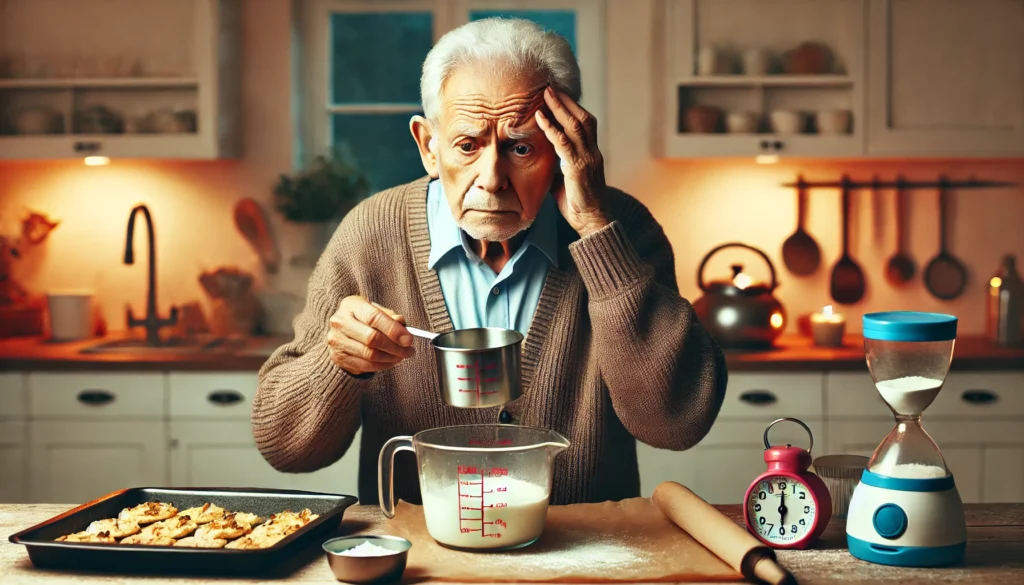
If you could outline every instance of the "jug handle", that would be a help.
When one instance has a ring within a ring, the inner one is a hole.
[[[394,517],[394,491],[393,486],[394,464],[394,456],[401,451],[407,451],[414,452],[411,436],[396,436],[386,442],[380,451],[378,466],[378,495],[380,508],[386,517],[390,519]],[[385,485],[388,490],[385,495]]]

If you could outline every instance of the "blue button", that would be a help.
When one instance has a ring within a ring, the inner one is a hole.
[[[895,504],[884,504],[875,510],[873,518],[873,526],[877,534],[887,539],[895,539],[900,537],[907,530],[908,520],[907,515],[901,507]]]

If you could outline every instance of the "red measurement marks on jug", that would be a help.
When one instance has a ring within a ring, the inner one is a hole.
[[[472,447],[476,446],[491,447],[498,447],[511,446],[514,442],[510,439],[505,439],[494,441],[484,441],[480,440],[470,439],[468,442],[468,446]]]
[[[507,528],[507,522],[501,516],[501,512],[509,504],[505,501],[508,491],[502,480],[508,476],[508,468],[465,466],[459,465],[458,470],[458,484],[460,532],[464,534],[478,533],[481,538],[501,538],[503,529]]]
[[[484,390],[485,385],[493,384],[498,381],[498,377],[492,374],[488,376],[488,372],[492,372],[497,369],[497,364],[493,363],[481,365],[479,359],[470,364],[456,364],[456,368],[466,370],[466,376],[456,378],[461,382],[468,382],[471,388],[460,388],[459,393],[470,393],[475,394],[477,403],[481,402],[483,396],[492,394],[496,394],[499,390]]]

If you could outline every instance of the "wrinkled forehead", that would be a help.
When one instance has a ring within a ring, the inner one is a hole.
[[[526,82],[494,82],[484,77],[472,79],[453,77],[444,92],[441,121],[449,134],[459,134],[476,135],[495,128],[503,132],[515,134],[515,130],[535,127],[534,113],[544,105],[543,93],[547,84],[533,80],[523,80]]]

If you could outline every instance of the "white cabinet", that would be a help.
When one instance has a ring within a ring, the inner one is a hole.
[[[868,154],[902,156],[976,156],[991,157],[1024,155],[1024,0],[870,0],[868,34]]]
[[[25,502],[28,496],[27,441],[27,391],[24,374],[17,372],[0,372],[0,502]]]
[[[22,421],[9,421],[0,419],[0,503],[18,503],[26,501],[28,492],[27,445],[27,424]]]
[[[96,156],[135,158],[210,159],[240,155],[241,87],[240,71],[241,29],[240,0],[105,0],[99,3],[74,0],[0,0],[0,137],[0,159],[45,159]]]
[[[156,421],[132,422],[112,420],[108,421],[34,421],[30,424],[29,451],[30,494],[33,501],[78,504],[120,489],[134,487],[167,486],[167,433],[164,422]]]
[[[258,378],[256,373],[232,372],[173,372],[168,375],[170,403],[170,477],[174,485],[190,487],[257,487],[306,490],[357,495],[358,489],[359,433],[341,460],[326,468],[309,473],[287,473],[276,470],[266,462],[256,447],[250,422],[251,402],[257,388]]]
[[[943,390],[923,415],[923,426],[938,445],[948,466],[954,474],[961,497],[966,502],[1024,502],[1024,372],[953,372],[948,375]],[[848,453],[869,456],[896,424],[891,412],[878,395],[867,373],[834,372],[826,376],[826,397],[828,424],[828,448],[830,453]]]
[[[804,0],[667,0],[663,20],[652,25],[660,29],[662,61],[660,75],[656,75],[655,100],[658,157],[751,156],[769,154],[808,157],[858,156],[863,153],[865,126],[863,116],[863,68],[864,0],[832,0],[828,2],[808,2]],[[824,61],[819,67],[814,58],[792,58],[797,55],[807,55],[824,47]],[[730,126],[729,117],[752,120],[752,127]],[[767,57],[767,69],[746,67]],[[782,118],[797,119],[793,127]],[[806,43],[817,46],[799,48]]]
[[[81,372],[62,372],[58,373],[30,373],[28,379],[31,397],[29,412],[32,417],[44,419],[105,420],[118,420],[161,419],[165,413],[165,379],[161,373]]]
[[[648,498],[656,486],[663,481],[676,481],[686,486],[711,504],[734,504],[742,501],[745,491],[757,476],[768,469],[764,457],[763,432],[774,418],[744,420],[718,420],[709,433],[698,445],[686,451],[676,452],[658,449],[638,443],[638,456],[641,472],[641,493]],[[789,444],[808,448],[808,438],[805,429],[793,423],[785,422],[774,425],[769,436],[772,446]],[[821,454],[825,435],[823,421],[800,418],[811,430],[815,439],[813,455]]]

